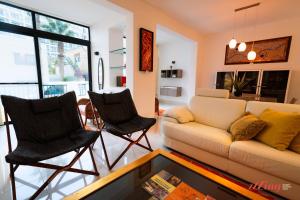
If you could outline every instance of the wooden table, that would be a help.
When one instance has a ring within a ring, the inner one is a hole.
[[[151,177],[163,169],[178,177],[182,180],[202,193],[206,195],[207,193],[217,199],[253,199],[262,200],[266,198],[248,189],[226,179],[212,172],[197,166],[179,157],[162,150],[156,150],[137,160],[104,177],[84,188],[65,198],[66,200],[83,199],[148,199],[152,196],[142,189],[141,184],[148,180]],[[235,198],[232,197],[234,193]]]

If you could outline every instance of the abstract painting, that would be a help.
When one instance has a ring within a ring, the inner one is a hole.
[[[254,61],[250,61],[247,59],[247,55],[250,50],[251,52],[253,41],[249,42],[246,42],[247,48],[244,52],[239,52],[237,48],[237,47],[234,49],[230,49],[228,45],[226,46],[225,61],[225,65],[239,64],[260,63],[286,62],[288,61],[289,54],[292,36],[287,36],[289,37],[285,37],[254,41],[254,44],[253,49],[256,53],[256,58]]]
[[[143,28],[140,28],[140,60],[139,65],[140,63],[139,70],[142,71],[153,71],[153,32],[150,31]]]

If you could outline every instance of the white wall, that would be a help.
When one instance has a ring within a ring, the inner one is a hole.
[[[126,79],[126,88],[130,89],[132,94],[134,94],[133,83],[134,78],[133,71],[134,71],[133,60],[133,13],[123,8],[111,3],[106,0],[88,0],[99,4],[108,10],[113,13],[117,13],[119,17],[118,18],[106,16],[111,19],[104,21],[98,19],[96,25],[92,26],[91,29],[92,46],[94,46],[93,50],[100,50],[101,55],[103,56],[105,69],[105,79],[104,92],[118,92],[124,89],[122,88],[111,87],[110,82],[110,71],[109,66],[112,66],[109,60],[110,56],[109,49],[110,51],[109,42],[109,29],[113,27],[122,27],[123,33],[126,37],[126,66],[127,64],[126,71],[127,76]],[[93,70],[93,86],[97,85],[97,74],[95,70]],[[98,60],[94,59],[93,64],[93,69],[97,69],[97,61]],[[95,87],[92,88],[97,91]]]
[[[195,60],[194,54],[194,50],[192,42],[185,41],[180,39],[171,42],[163,43],[158,45],[158,57],[159,63],[157,93],[160,100],[171,101],[186,104],[195,89],[195,82],[193,82],[195,64],[193,61]],[[160,94],[160,86],[173,86],[182,87],[182,96],[178,97],[162,96]],[[170,69],[170,65],[172,65],[174,69],[183,69],[183,74],[182,78],[161,78],[160,70],[165,69]],[[170,63],[174,60],[176,62],[174,65]]]
[[[196,53],[197,51],[197,66],[199,66],[201,62],[202,54],[200,50],[200,45],[202,45],[202,37],[196,29],[190,27],[185,24],[180,22],[164,13],[160,10],[140,0],[109,0],[114,3],[114,4],[126,9],[133,13],[133,19],[132,38],[127,38],[129,45],[133,44],[132,48],[133,56],[132,70],[133,76],[133,88],[132,88],[134,95],[133,95],[136,106],[140,114],[146,116],[154,116],[155,97],[156,91],[156,80],[158,67],[157,58],[157,49],[154,45],[154,66],[153,72],[143,72],[139,71],[139,28],[143,27],[154,32],[154,44],[156,43],[156,26],[159,24],[166,27],[171,30],[180,34],[195,41],[197,44]],[[130,55],[127,53],[128,59],[130,59]],[[195,73],[195,77],[198,72]],[[130,34],[127,36],[131,36]],[[128,73],[128,77],[130,76]]]
[[[94,53],[95,51],[99,51],[100,55],[103,59],[104,63],[104,78],[105,76],[104,83],[104,89],[108,89],[109,87],[109,36],[109,29],[106,27],[101,26],[101,24],[97,24],[97,25],[92,26],[90,30],[91,32],[91,39],[92,59],[92,71],[93,89],[94,91],[99,92],[98,81],[98,62],[99,56],[95,56]]]
[[[292,35],[292,42],[288,62],[278,63],[249,64],[239,65],[224,65],[225,51],[226,44],[228,43],[232,36],[232,32],[227,32],[214,34],[206,36],[204,42],[205,51],[204,54],[204,63],[199,67],[199,71],[201,71],[198,81],[198,86],[211,88],[215,87],[215,79],[217,71],[228,70],[235,70],[268,69],[288,69],[293,70],[290,85],[288,97],[288,101],[294,97],[298,99],[298,103],[300,103],[300,92],[299,88],[300,82],[300,58],[299,54],[300,50],[300,18],[293,18],[260,25],[257,26],[255,34],[253,34],[253,27],[249,27],[238,31],[238,36],[242,36],[247,41],[259,40],[280,37]]]
[[[123,54],[117,53],[110,53],[109,56],[109,72],[110,76],[109,77],[110,81],[110,86],[113,87],[117,87],[116,77],[118,76],[122,76],[123,74],[123,68],[117,68],[124,65],[123,60]],[[123,48],[123,38],[124,34],[122,30],[119,28],[110,28],[109,31],[109,50],[110,52],[115,50]]]

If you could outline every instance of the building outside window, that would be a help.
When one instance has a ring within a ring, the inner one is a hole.
[[[0,74],[1,78],[0,85],[0,95],[4,94],[18,96],[26,98],[49,97],[63,94],[69,91],[75,91],[77,95],[87,95],[87,90],[91,90],[90,53],[89,27],[70,22],[60,19],[0,2],[0,52],[4,59],[0,59]],[[29,27],[32,31],[27,31]],[[86,88],[83,92],[82,88]]]

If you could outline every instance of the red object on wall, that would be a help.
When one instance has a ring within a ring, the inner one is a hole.
[[[122,76],[121,78],[121,82],[122,86],[126,86],[126,76]]]
[[[143,28],[140,28],[140,60],[139,65],[140,63],[139,70],[142,71],[153,71],[153,43],[154,33],[151,31],[147,30]]]
[[[117,87],[125,87],[126,85],[126,76],[117,76],[116,79],[117,83]]]

